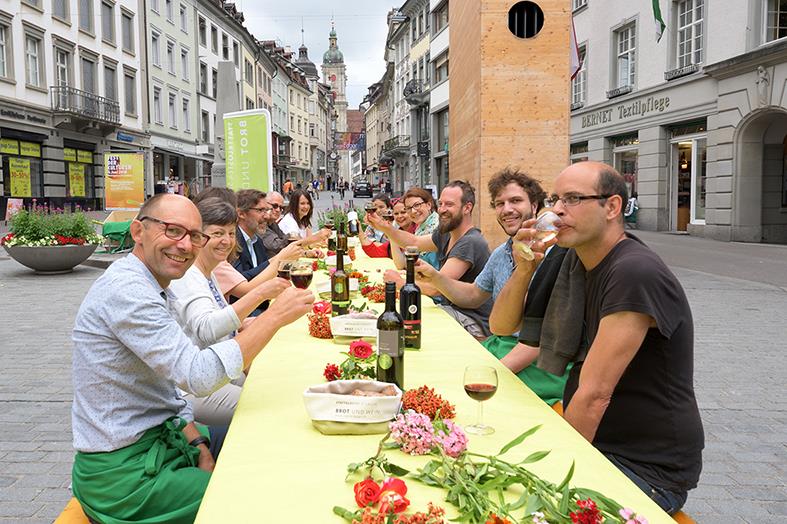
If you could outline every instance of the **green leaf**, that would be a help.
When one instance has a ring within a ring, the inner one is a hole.
[[[537,493],[533,493],[528,497],[526,506],[525,511],[525,515],[530,515],[534,512],[539,511],[543,506],[543,502]]]
[[[511,504],[507,506],[508,511],[514,511],[524,506],[528,500],[528,492],[524,492],[518,500]]]
[[[572,461],[572,464],[566,476],[563,480],[555,489],[556,493],[564,489],[568,484],[573,475],[575,466],[575,462]]]
[[[397,465],[390,463],[385,464],[384,469],[389,473],[394,476],[401,477],[405,476],[409,474],[409,470],[408,470]]]
[[[570,489],[568,485],[567,480],[562,489],[561,502],[560,500],[559,511],[565,516],[568,512],[569,503],[571,499],[570,493]],[[570,473],[573,472],[573,465],[572,469]]]
[[[527,438],[533,434],[540,429],[541,425],[538,425],[533,427],[526,431],[504,446],[497,455],[502,455],[514,447],[520,444]]]
[[[518,464],[528,464],[536,462],[541,460],[551,453],[548,449],[547,451],[541,451],[535,452],[531,454]]]
[[[346,521],[351,522],[359,515],[339,506],[333,506],[333,513],[345,519]]]

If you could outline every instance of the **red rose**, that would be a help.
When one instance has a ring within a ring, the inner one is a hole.
[[[354,485],[355,499],[359,507],[366,507],[375,504],[378,500],[381,492],[381,488],[375,481],[370,478],[368,478],[360,482],[359,482]]]
[[[354,357],[360,359],[365,359],[370,357],[373,353],[372,347],[369,343],[362,340],[358,340],[351,343],[350,346],[349,354]]]
[[[399,513],[404,512],[411,502],[405,496],[407,492],[407,486],[401,479],[395,478],[388,478],[382,483],[381,492],[379,496],[380,506],[379,514]]]
[[[313,304],[313,313],[320,314],[330,314],[332,311],[332,307],[330,302],[326,301],[318,301]]]
[[[337,380],[341,378],[341,371],[337,365],[333,364],[327,364],[324,371],[324,376],[327,381],[332,381]]]

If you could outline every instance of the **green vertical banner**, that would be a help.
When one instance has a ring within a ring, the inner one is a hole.
[[[226,186],[232,190],[255,189],[265,192],[273,190],[273,164],[271,138],[271,120],[270,113],[265,109],[250,110],[228,113],[224,115],[224,131],[226,174]]]

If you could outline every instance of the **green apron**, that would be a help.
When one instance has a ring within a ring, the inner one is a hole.
[[[77,452],[72,471],[72,490],[87,515],[103,524],[157,523],[193,523],[211,474],[198,468],[199,449],[189,446],[181,430],[186,422],[179,419],[172,419],[148,430],[135,444],[110,452],[87,453]]]
[[[516,374],[519,379],[550,406],[562,400],[564,388],[570,369],[570,365],[563,376],[557,376],[539,369],[535,362]],[[518,338],[511,336],[502,336],[492,335],[481,344],[500,360],[506,356],[518,342]]]

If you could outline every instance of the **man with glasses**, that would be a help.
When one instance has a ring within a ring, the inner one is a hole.
[[[239,252],[238,257],[233,263],[234,268],[243,275],[247,280],[251,280],[269,265],[269,256],[259,236],[264,234],[273,207],[267,203],[265,193],[254,189],[246,189],[237,192],[238,229],[236,237]]]
[[[590,349],[576,351],[564,394],[565,419],[668,513],[674,513],[685,504],[688,491],[696,486],[701,470],[704,435],[693,387],[693,325],[691,309],[680,283],[659,257],[637,238],[624,230],[623,210],[628,198],[624,178],[610,166],[596,162],[581,162],[567,168],[555,179],[554,211],[563,220],[556,240],[558,245],[573,249],[584,270],[584,281],[572,291],[581,291],[584,296],[584,331]],[[543,349],[538,364],[553,372],[561,372],[566,363],[558,353],[546,360]],[[533,238],[533,229],[524,229],[517,236]],[[567,329],[571,318],[560,318],[561,329]],[[564,346],[559,353],[572,352]],[[536,242],[536,249],[543,249],[543,244]]]
[[[263,245],[269,257],[273,257],[293,241],[281,230],[278,224],[282,216],[282,213],[285,208],[283,196],[275,190],[268,193],[265,199],[271,209],[268,216],[267,225],[261,237]],[[323,243],[331,234],[330,230],[324,228],[309,236],[300,240],[300,245],[305,246],[315,245]],[[306,254],[308,256],[317,256],[318,252],[311,251]]]
[[[111,265],[93,284],[78,311],[73,332],[73,381],[72,430],[76,453],[72,473],[72,490],[88,517],[99,522],[193,522],[226,433],[226,427],[196,427],[189,403],[178,393],[178,387],[197,396],[206,396],[241,375],[278,330],[309,312],[314,299],[311,292],[288,287],[259,321],[252,323],[234,338],[201,349],[192,343],[167,308],[170,282],[183,276],[209,238],[201,232],[202,222],[197,208],[186,197],[160,193],[146,202],[129,228],[135,243],[132,253]]]

